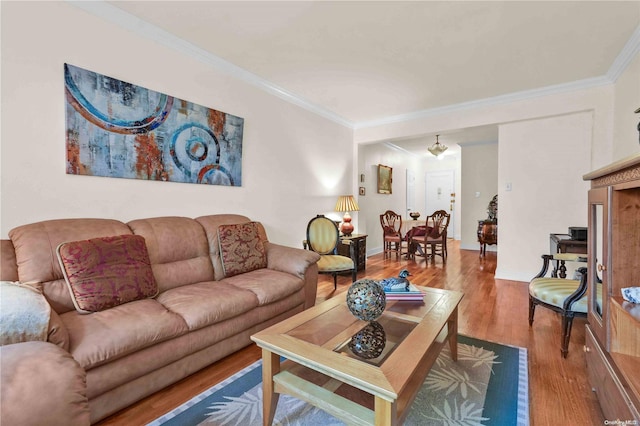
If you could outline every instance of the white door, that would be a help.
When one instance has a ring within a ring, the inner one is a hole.
[[[455,170],[442,170],[440,171],[426,172],[425,182],[426,192],[425,197],[426,203],[425,212],[425,216],[429,215],[438,210],[446,210],[451,216],[448,232],[448,236],[452,238],[455,234],[454,225],[455,191]]]
[[[403,218],[409,219],[408,213],[412,211],[418,210],[415,204],[415,175],[412,170],[406,169],[406,211]]]

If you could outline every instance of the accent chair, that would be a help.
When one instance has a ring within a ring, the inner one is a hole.
[[[334,277],[334,289],[337,289],[337,274],[350,272],[352,276],[352,282],[355,282],[357,278],[357,272],[354,261],[354,245],[350,245],[351,258],[337,254],[337,248],[340,243],[339,232],[336,223],[323,215],[319,215],[310,220],[307,226],[306,239],[303,243],[304,248],[318,253],[321,257],[317,264],[319,273],[330,274]]]

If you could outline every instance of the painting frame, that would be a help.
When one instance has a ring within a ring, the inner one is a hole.
[[[380,194],[392,194],[392,171],[393,173],[392,167],[386,166],[378,163],[378,179],[377,192]]]

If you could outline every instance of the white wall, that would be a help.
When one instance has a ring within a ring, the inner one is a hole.
[[[222,73],[195,59],[140,37],[85,12],[65,2],[2,2],[1,185],[1,227],[2,239],[15,226],[46,219],[73,217],[107,217],[126,221],[137,218],[168,215],[193,216],[218,213],[240,213],[263,222],[272,241],[301,248],[308,219],[320,213],[332,213],[338,195],[352,191],[353,165],[352,130],[313,114]],[[243,147],[243,187],[230,187],[65,175],[65,132],[63,66],[65,62],[242,117],[245,121]]]
[[[479,244],[477,238],[477,231],[478,221],[488,218],[487,208],[491,200],[498,192],[498,142],[493,143],[462,145],[462,171],[461,194],[460,207],[462,211],[462,227],[460,247],[466,249],[479,250]],[[487,246],[487,250],[496,251],[498,246]],[[500,220],[500,200],[498,200],[498,220]]]
[[[590,150],[592,135],[592,113],[585,112],[500,125],[499,130],[499,166],[498,179],[499,225],[498,262],[495,276],[499,278],[528,281],[538,272],[541,266],[540,256],[550,251],[549,233],[567,233],[570,226],[587,226],[587,194],[590,184],[579,178],[590,170]],[[507,190],[507,184],[511,184],[511,190]]]
[[[586,200],[588,185],[582,181],[582,176],[589,171],[613,162],[613,112],[614,84],[509,102],[492,104],[420,117],[411,120],[355,130],[355,143],[365,143],[392,138],[415,137],[422,134],[444,133],[463,128],[493,124],[500,124],[498,168],[499,220],[499,233],[497,278],[527,281],[538,272],[540,255],[549,251],[549,233],[565,231],[568,226],[586,226]],[[580,199],[568,203],[566,199],[550,204],[547,191],[555,191],[555,188],[568,188]],[[469,227],[476,213],[466,213],[464,198],[461,204],[463,233],[474,232],[478,224]],[[518,177],[517,196],[505,196],[503,178],[513,179],[513,172]],[[574,149],[579,144],[578,162],[562,151],[567,147]],[[582,116],[578,124],[564,125],[565,116]],[[532,184],[538,179],[548,183],[551,179],[549,173],[553,173],[553,187],[543,190],[544,185]],[[535,214],[546,208],[546,221],[535,220]],[[547,137],[547,130],[553,131],[557,125],[555,134],[565,136],[561,142],[554,134]],[[467,247],[473,237],[468,235],[462,243]],[[515,145],[504,148],[505,141],[515,141]],[[549,146],[550,141],[562,144]],[[554,152],[560,148],[560,157]],[[549,149],[538,149],[542,145]]]
[[[640,145],[638,129],[638,124],[640,121],[640,114],[635,113],[636,109],[640,108],[640,54],[638,54],[626,70],[619,78],[615,85],[614,102],[614,159],[620,159],[640,152]]]
[[[593,136],[591,148],[591,168],[595,169],[608,164],[617,159],[613,157],[613,98],[614,88],[612,84],[597,87],[547,95],[541,94],[539,96],[521,100],[481,103],[477,106],[456,109],[452,108],[443,113],[419,115],[409,120],[356,129],[354,133],[355,143],[369,143],[397,138],[412,138],[418,135],[453,132],[460,129],[548,117],[584,111],[593,111]]]

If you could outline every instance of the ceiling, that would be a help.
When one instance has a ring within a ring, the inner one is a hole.
[[[354,127],[361,127],[418,113],[485,101],[515,94],[526,96],[545,90],[607,83],[615,80],[617,58],[640,31],[640,1],[510,1],[506,2],[486,1],[318,1],[314,2],[292,1],[279,2],[265,1],[112,1],[102,3],[101,13],[121,22],[129,13],[146,23],[136,29],[174,45],[181,45],[240,76],[339,122]]]

